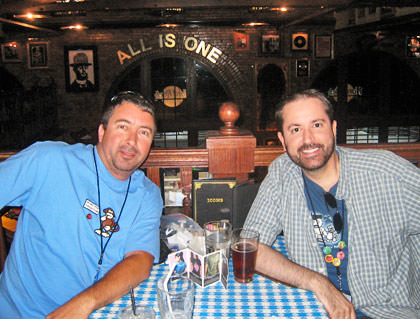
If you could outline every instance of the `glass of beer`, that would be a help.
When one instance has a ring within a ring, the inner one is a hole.
[[[259,239],[259,233],[255,231],[243,228],[233,229],[232,236],[231,248],[232,254],[234,275],[234,279],[238,282],[243,283],[247,283],[252,281],[255,270],[255,266],[256,260],[257,250]]]

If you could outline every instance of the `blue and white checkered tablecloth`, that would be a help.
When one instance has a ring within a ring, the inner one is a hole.
[[[230,271],[227,290],[220,282],[204,288],[196,285],[193,318],[310,318],[328,318],[326,311],[313,293],[300,289],[288,287],[272,281],[262,276],[255,274],[252,283],[242,284],[234,282],[232,264],[230,260]],[[135,290],[135,298],[137,303],[152,306],[160,319],[157,301],[156,284],[158,279],[169,271],[169,265],[161,264],[153,267],[149,278],[138,286]],[[120,299],[92,313],[90,318],[118,318],[119,310],[131,306],[129,294]],[[286,251],[282,238],[280,237],[273,246],[285,255]]]

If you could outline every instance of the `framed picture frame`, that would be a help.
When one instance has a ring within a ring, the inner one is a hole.
[[[14,63],[21,62],[22,60],[21,51],[19,43],[15,42],[7,42],[9,43],[5,43],[1,44],[1,54],[3,63]]]
[[[411,57],[420,58],[420,35],[409,35],[411,36],[407,36],[406,43],[406,51],[407,57]]]
[[[281,52],[281,38],[280,34],[263,34],[261,37],[261,51],[262,55],[280,54]]]
[[[309,59],[305,59],[297,59],[296,62],[296,76],[299,77],[309,77],[310,75],[310,63]]]
[[[234,45],[234,49],[237,50],[249,50],[249,35],[244,33],[236,32],[233,35]]]
[[[67,91],[76,93],[97,91],[99,87],[98,79],[97,52],[96,46],[65,46],[64,49],[65,66],[66,86]]]
[[[27,45],[28,67],[30,69],[41,69],[48,68],[48,42],[28,42]]]
[[[330,35],[316,35],[315,38],[314,50],[314,54],[315,58],[332,58],[332,36]]]
[[[291,45],[291,49],[294,51],[307,51],[309,48],[309,37],[308,33],[298,32],[300,33],[294,33],[292,34]]]

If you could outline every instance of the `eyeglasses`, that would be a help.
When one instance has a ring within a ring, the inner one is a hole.
[[[333,224],[335,229],[339,234],[343,229],[344,223],[343,219],[338,210],[337,203],[337,202],[334,196],[327,192],[327,193],[324,194],[324,198],[327,205],[337,210],[333,217]]]
[[[118,99],[125,96],[133,96],[137,95],[137,93],[133,91],[122,91],[115,95],[110,99],[111,102],[115,102]]]

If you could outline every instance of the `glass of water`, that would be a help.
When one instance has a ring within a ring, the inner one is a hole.
[[[229,258],[230,254],[230,248],[232,232],[232,226],[228,220],[222,220],[218,221],[212,221],[205,224],[204,225],[207,254],[219,250],[224,250],[225,257]]]
[[[166,277],[164,276],[158,280],[157,287],[157,293],[158,305],[160,313],[160,317],[163,319],[190,319],[192,318],[194,303],[194,283],[189,278],[183,277],[172,278],[167,281],[167,284],[165,288]]]
[[[156,312],[151,307],[147,306],[140,305],[136,305],[135,308],[135,314],[134,314],[132,306],[128,307],[124,309],[119,312],[119,317],[117,318],[124,319],[155,319],[156,317]]]

